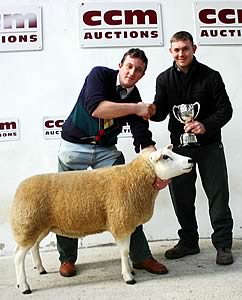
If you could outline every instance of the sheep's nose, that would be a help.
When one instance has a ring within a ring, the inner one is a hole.
[[[190,157],[190,159],[188,159],[188,163],[191,163],[192,165],[193,161]]]

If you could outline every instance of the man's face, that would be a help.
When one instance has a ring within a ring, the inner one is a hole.
[[[124,87],[128,88],[133,86],[143,77],[145,68],[145,64],[141,59],[137,58],[133,58],[128,55],[125,60],[124,62],[119,64],[119,76],[120,84]]]
[[[196,49],[196,45],[192,45],[191,41],[189,40],[183,40],[185,41],[180,41],[172,42],[171,47],[169,50],[172,56],[176,63],[176,64],[180,70],[186,73],[188,70],[192,62],[193,58],[193,54],[195,53]]]

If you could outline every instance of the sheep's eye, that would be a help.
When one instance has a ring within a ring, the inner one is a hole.
[[[166,160],[171,158],[167,155],[163,155],[163,159]]]

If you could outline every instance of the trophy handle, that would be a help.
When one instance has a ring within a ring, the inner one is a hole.
[[[196,102],[192,105],[194,106],[197,105],[197,112],[195,116],[194,115],[193,119],[197,119],[196,118],[200,110],[200,103]]]
[[[172,109],[174,117],[180,122],[183,123],[185,122],[180,118],[179,114],[178,117],[176,112],[178,111],[176,110],[179,109],[179,106],[174,105]]]

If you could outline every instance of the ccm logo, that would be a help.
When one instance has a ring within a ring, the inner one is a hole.
[[[64,120],[46,120],[45,123],[45,127],[48,128],[61,128],[64,122]]]
[[[222,23],[227,24],[242,23],[242,9],[231,9],[225,8],[227,9],[222,9],[217,11],[216,9],[204,9],[199,12],[199,19],[202,23],[207,24],[214,24],[218,22],[219,21]]]
[[[29,13],[23,14],[17,13],[15,14],[0,14],[0,28],[5,29],[10,29],[17,28],[15,29],[32,28],[37,28],[37,16],[33,13]]]
[[[96,10],[90,11],[85,12],[83,16],[83,21],[86,25],[91,26],[95,26],[102,25],[102,23],[104,23],[111,26],[128,25],[141,24],[143,25],[148,23],[149,24],[157,24],[157,15],[156,11],[150,9],[145,11],[139,10],[111,10],[104,12]],[[148,19],[148,22],[145,21]]]
[[[0,122],[0,130],[12,130],[17,128],[17,126],[16,122],[12,121],[13,122]]]

